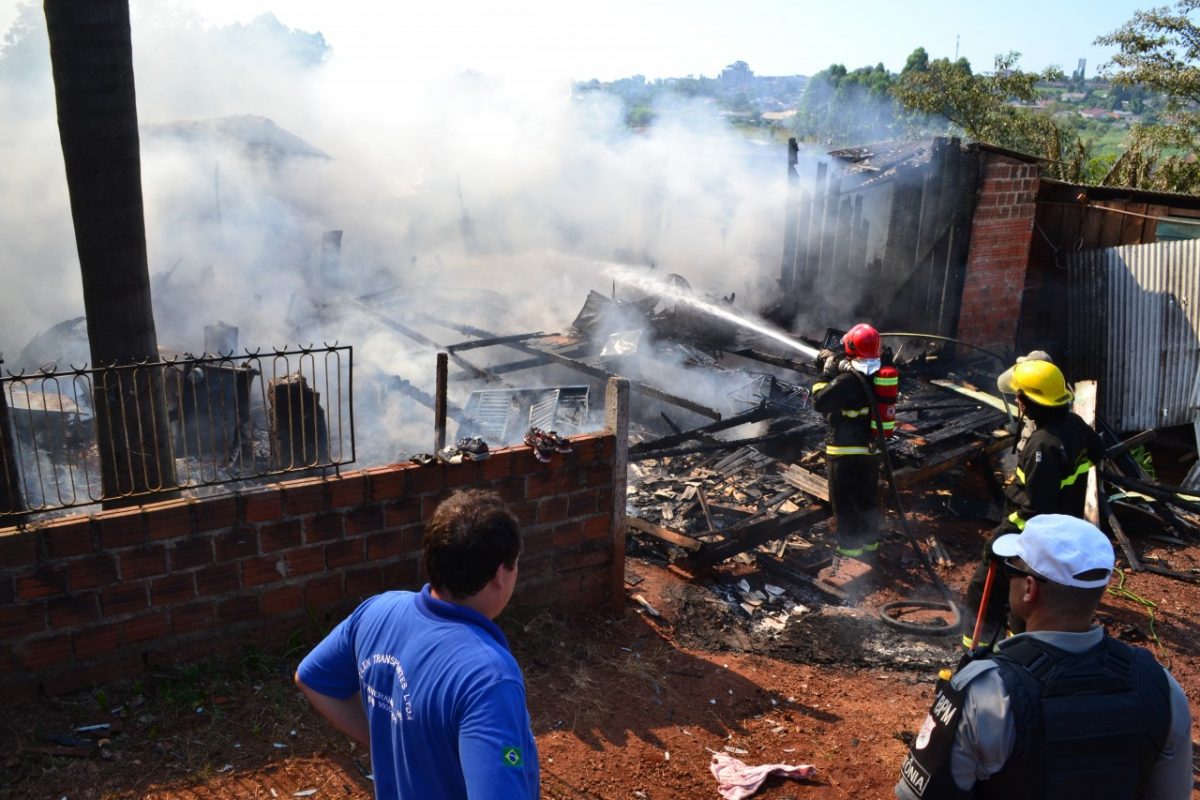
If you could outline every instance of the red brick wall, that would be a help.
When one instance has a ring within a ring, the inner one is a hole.
[[[495,451],[488,460],[457,465],[394,465],[344,474],[340,477],[296,480],[235,495],[168,502],[0,530],[0,701],[36,687],[52,695],[141,673],[157,663],[193,660],[262,636],[285,637],[308,622],[310,611],[325,624],[333,624],[365,597],[387,589],[419,587],[425,582],[419,557],[423,525],[443,496],[460,487],[493,488],[504,497],[525,528],[525,549],[514,603],[600,608],[611,604],[613,576],[623,573],[623,556],[613,530],[615,436],[575,437],[575,452],[555,456],[549,465],[537,461],[528,447]]]
[[[1007,352],[1015,349],[1018,325],[1029,257],[1038,187],[1039,166],[983,150],[982,181],[973,220],[957,337],[976,346]]]

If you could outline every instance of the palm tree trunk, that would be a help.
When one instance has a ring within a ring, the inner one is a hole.
[[[92,361],[95,367],[158,362],[157,343],[151,300],[140,171],[140,155],[128,0],[45,0],[44,9],[49,37],[60,134],[82,278],[85,309]],[[175,485],[174,466],[167,430],[161,372],[155,366],[132,370],[109,370],[96,374],[94,395],[105,506],[127,504],[129,496]]]

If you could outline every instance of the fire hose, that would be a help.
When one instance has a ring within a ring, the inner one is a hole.
[[[927,635],[939,635],[957,633],[962,617],[958,606],[949,589],[940,578],[909,525],[908,518],[903,506],[886,442],[880,439],[880,449],[901,528],[913,549],[945,601],[901,600],[886,604],[880,608],[880,618],[886,624],[903,631]],[[949,622],[939,618],[936,624],[924,624],[907,622],[892,615],[908,609],[929,609],[948,610],[951,615]],[[878,408],[865,376],[855,371],[856,376],[871,402],[868,403],[877,430],[883,432],[883,427]]]

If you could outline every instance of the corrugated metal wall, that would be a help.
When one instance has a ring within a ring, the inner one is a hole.
[[[1095,378],[1099,381],[1100,413],[1120,432],[1195,423],[1200,400],[1200,277],[1200,240],[1123,246],[1082,252],[1068,260],[1068,375],[1075,380]]]

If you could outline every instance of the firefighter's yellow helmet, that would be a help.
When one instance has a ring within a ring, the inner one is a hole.
[[[1026,361],[1016,365],[1013,371],[1012,384],[1017,391],[1033,402],[1041,406],[1056,407],[1067,405],[1073,400],[1073,394],[1067,389],[1065,379],[1060,369],[1052,363],[1045,361]]]

